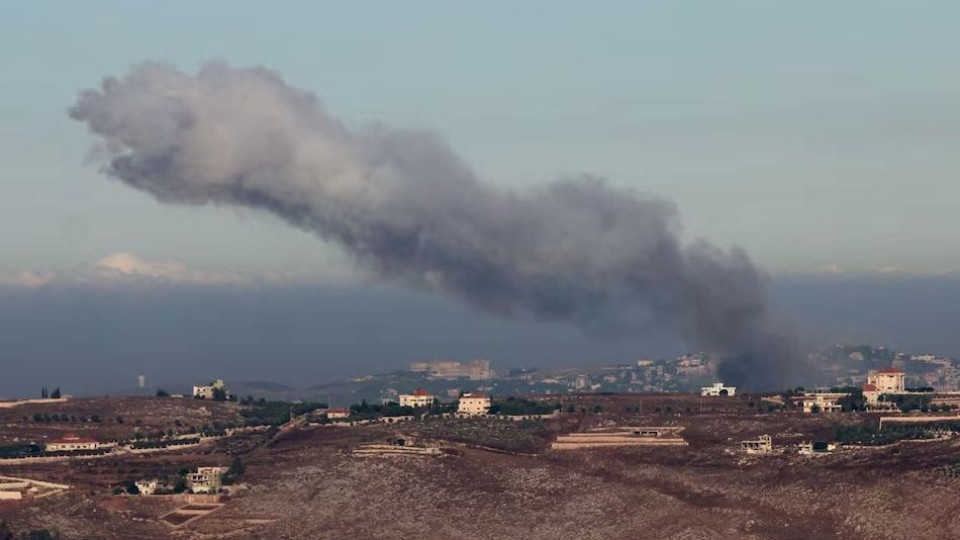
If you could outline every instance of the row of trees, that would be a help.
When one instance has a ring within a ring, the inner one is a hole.
[[[293,403],[281,401],[269,401],[262,399],[254,402],[252,398],[246,399],[240,403],[248,406],[240,411],[246,425],[252,426],[259,425],[278,426],[285,423],[295,416],[299,416],[328,406],[324,403],[316,402],[307,402]]]
[[[71,415],[64,413],[38,413],[33,414],[33,421],[38,422],[62,422],[85,423],[89,422],[98,423],[102,421],[100,416],[96,414],[90,416],[80,415]]]

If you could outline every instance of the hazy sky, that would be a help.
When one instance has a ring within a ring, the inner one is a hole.
[[[897,269],[929,273],[960,268],[960,235],[956,235],[960,129],[960,73],[955,69],[960,3],[887,1],[837,2],[568,2],[312,2],[252,3],[236,2],[5,2],[0,5],[0,182],[0,272],[28,269],[73,271],[118,251],[224,272],[289,272],[339,277],[349,274],[351,266],[337,251],[263,216],[235,211],[166,207],[103,176],[83,161],[92,139],[64,113],[79,91],[146,59],[166,60],[190,71],[206,60],[224,60],[238,67],[261,65],[278,70],[290,84],[314,91],[332,113],[357,124],[372,121],[437,130],[487,180],[509,185],[526,185],[586,171],[678,202],[689,236],[704,236],[723,245],[743,245],[761,265],[773,271],[807,272],[834,265],[846,270]]]
[[[268,215],[234,208],[167,206],[102,174],[86,160],[93,138],[66,114],[80,92],[147,59],[169,62],[190,73],[210,60],[275,69],[290,85],[314,92],[329,112],[355,128],[372,122],[438,131],[484,181],[520,188],[585,172],[675,202],[682,213],[687,240],[704,237],[722,246],[739,245],[774,276],[776,299],[823,339],[868,339],[960,355],[960,339],[953,337],[960,289],[960,182],[960,72],[956,68],[960,2],[823,1],[427,2],[138,2],[82,2],[0,1],[0,362],[19,367],[0,381],[0,394],[21,394],[59,373],[86,391],[108,388],[145,370],[154,381],[172,367],[186,379],[219,375],[300,383],[401,366],[414,358],[487,356],[505,365],[630,360],[679,348],[669,335],[643,334],[619,341],[593,341],[566,325],[491,319],[433,296],[369,286],[344,253]]]

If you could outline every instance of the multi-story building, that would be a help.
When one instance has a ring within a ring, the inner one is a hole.
[[[435,396],[422,389],[418,389],[411,394],[401,394],[399,398],[401,406],[417,408],[430,407],[434,402]]]
[[[480,415],[487,414],[491,406],[491,398],[481,393],[467,393],[460,397],[458,404],[458,413],[465,415]]]
[[[839,392],[808,392],[799,398],[802,404],[802,408],[805,413],[820,412],[838,412],[842,411],[842,406],[839,400],[851,394]]]
[[[193,387],[193,397],[201,399],[214,399],[217,392],[218,391],[226,392],[224,380],[218,379],[208,385],[196,386]]]
[[[886,368],[868,374],[868,385],[874,385],[881,394],[894,393],[903,393],[905,390],[905,374],[903,370],[892,368]]]
[[[862,385],[861,389],[864,399],[865,403],[868,405],[875,405],[879,402],[879,398],[881,394],[876,385],[867,383],[869,384]]]
[[[188,485],[193,493],[215,493],[219,492],[222,486],[222,477],[227,468],[224,467],[198,467],[197,472],[188,475]]]

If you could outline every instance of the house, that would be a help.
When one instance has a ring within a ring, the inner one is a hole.
[[[878,388],[875,384],[866,384],[861,387],[861,389],[864,399],[865,405],[874,405],[878,404],[881,393]]]
[[[216,394],[222,391],[225,397],[226,391],[225,384],[222,379],[218,379],[207,385],[197,386],[193,386],[193,394],[194,398],[203,399],[215,399]]]
[[[351,414],[350,410],[341,408],[333,408],[327,410],[325,414],[328,419],[341,419],[348,418]]]
[[[701,388],[701,396],[735,396],[736,387],[726,386],[721,382],[717,382],[710,386]]]
[[[422,389],[418,389],[411,394],[401,394],[399,398],[401,406],[416,408],[430,407],[434,402],[435,396]]]
[[[876,386],[877,390],[880,394],[901,393],[905,392],[905,372],[896,368],[887,368],[869,373],[867,383]]]
[[[101,447],[100,443],[94,439],[82,437],[73,434],[69,434],[60,439],[48,441],[45,445],[45,451],[50,452],[81,451],[96,450]]]
[[[158,480],[140,480],[135,482],[135,486],[137,487],[139,494],[144,495],[151,495],[155,494],[159,484]]]
[[[808,392],[799,398],[802,404],[803,411],[807,413],[818,412],[838,412],[842,411],[841,399],[850,395],[849,393],[837,392]]]
[[[216,493],[222,488],[222,477],[227,468],[223,467],[198,467],[197,472],[188,475],[188,485],[193,493]]]
[[[772,437],[769,435],[760,435],[757,439],[741,441],[741,449],[747,453],[752,454],[766,454],[771,453],[773,449],[772,442]]]
[[[482,415],[487,414],[491,406],[491,398],[481,393],[467,393],[460,397],[458,404],[458,413],[464,415]]]

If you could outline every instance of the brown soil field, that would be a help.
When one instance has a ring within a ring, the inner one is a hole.
[[[702,400],[697,396],[644,396],[643,414],[634,410],[638,396],[581,396],[572,397],[590,409],[600,404],[602,413],[564,414],[554,420],[527,422],[500,420],[436,420],[388,426],[318,427],[289,430],[265,446],[222,441],[208,451],[139,458],[88,465],[78,462],[21,467],[16,475],[78,484],[78,488],[56,497],[0,504],[0,518],[11,520],[16,528],[54,528],[66,539],[297,539],[398,539],[418,536],[433,539],[684,539],[809,540],[843,539],[897,540],[907,538],[960,539],[960,479],[953,472],[960,455],[960,439],[903,442],[885,447],[849,449],[822,456],[799,456],[792,446],[804,440],[827,440],[837,423],[875,423],[874,415],[843,414],[810,416],[792,412],[760,413],[750,397]],[[227,500],[223,508],[174,530],[159,521],[160,516],[188,503],[164,498],[106,496],[103,485],[145,473],[148,467],[168,468],[205,463],[228,463],[227,446],[244,450],[245,473],[241,479],[248,487]],[[689,447],[546,451],[555,434],[613,425],[682,425]],[[399,437],[443,446],[443,456],[354,457],[349,451],[362,444],[379,443]],[[738,442],[762,434],[771,434],[775,445],[789,451],[765,456],[740,454]]]

